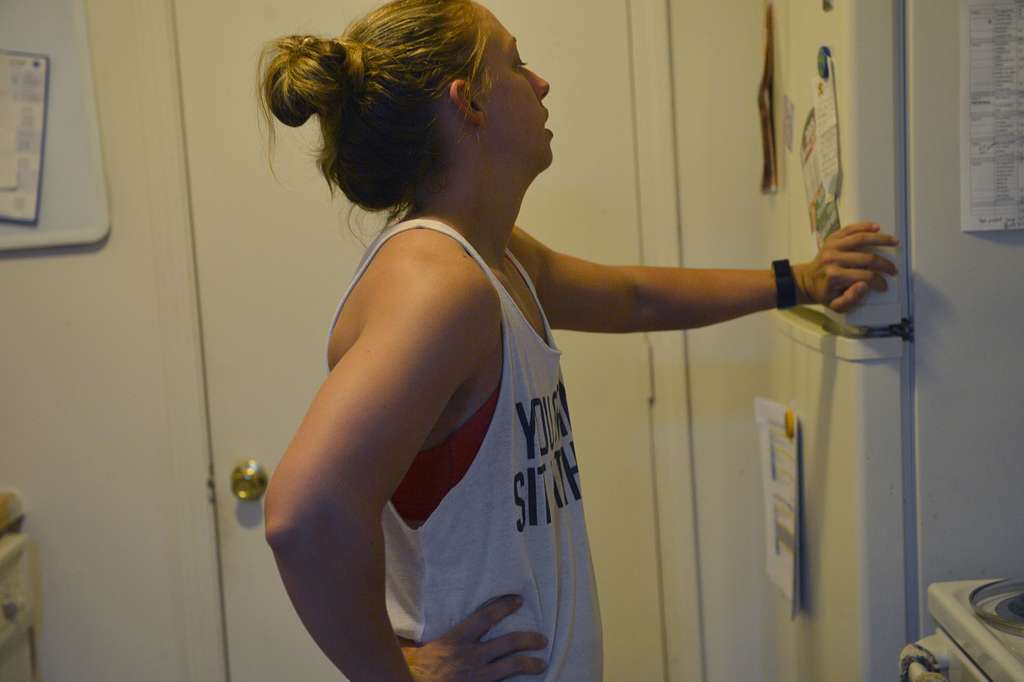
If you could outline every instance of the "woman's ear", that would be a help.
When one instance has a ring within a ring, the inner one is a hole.
[[[460,79],[452,81],[449,88],[449,98],[455,105],[465,120],[470,123],[480,126],[484,126],[485,116],[483,112],[476,103],[471,101],[465,96],[466,84],[465,80]]]

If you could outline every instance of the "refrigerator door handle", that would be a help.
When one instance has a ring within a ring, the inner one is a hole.
[[[799,306],[791,309],[773,311],[777,324],[777,328],[783,335],[804,346],[840,360],[857,362],[896,358],[901,357],[904,352],[903,336],[887,327],[878,329],[869,335],[864,327],[844,327],[832,319],[804,306]],[[908,326],[906,330],[912,334],[912,328]],[[898,330],[902,324],[892,326]]]
[[[890,325],[879,327],[864,327],[864,336],[868,338],[895,337],[899,337],[905,341],[910,342],[914,342],[914,328],[913,319],[903,318],[899,324]]]

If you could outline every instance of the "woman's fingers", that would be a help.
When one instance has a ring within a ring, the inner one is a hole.
[[[486,678],[487,682],[504,680],[510,677],[519,675],[534,676],[542,674],[546,669],[546,662],[540,659],[521,656],[503,658],[491,664],[488,670],[489,677]],[[473,677],[467,679],[486,679]]]
[[[900,241],[893,235],[881,232],[881,228],[877,223],[861,222],[848,225],[831,235],[825,242],[837,249],[849,250],[858,249],[870,246],[896,246]]]
[[[829,239],[831,247],[841,250],[857,250],[869,247],[880,246],[886,247],[897,246],[900,242],[894,235],[872,231],[856,231],[843,236],[838,232]]]
[[[889,288],[882,275],[867,270],[835,267],[828,272],[828,289],[837,293],[844,292],[857,283],[864,283],[869,288],[878,291],[885,291]]]
[[[839,230],[831,236],[834,237],[843,238],[855,234],[863,232],[876,232],[880,231],[880,227],[877,223],[865,222],[861,222],[848,225]]]
[[[511,653],[526,650],[544,650],[548,644],[546,639],[541,633],[520,631],[512,633],[481,643],[480,651],[485,661],[490,662],[503,657]]]
[[[860,268],[893,275],[897,274],[897,269],[895,264],[887,258],[871,253],[856,251],[839,251],[832,256],[833,262],[840,266],[847,267]]]
[[[858,282],[849,287],[839,296],[834,299],[829,303],[829,307],[837,312],[845,312],[851,307],[864,297],[868,290],[868,286],[863,282]]]
[[[818,274],[827,292],[824,297],[830,308],[838,312],[845,312],[866,296],[870,290],[886,291],[889,287],[883,275],[897,275],[897,267],[892,261],[881,255],[869,251],[874,247],[891,247],[899,245],[899,241],[894,235],[883,233],[877,223],[861,222],[848,225],[833,234],[826,240],[817,262],[820,269]]]
[[[461,623],[452,628],[445,636],[457,642],[474,642],[478,640],[500,621],[509,616],[520,608],[522,603],[517,595],[506,595],[492,598],[468,617]]]

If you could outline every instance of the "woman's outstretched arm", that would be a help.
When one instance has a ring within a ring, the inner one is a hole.
[[[773,270],[703,269],[664,267],[603,265],[555,252],[517,227],[513,232],[509,246],[533,277],[543,308],[552,328],[599,332],[633,332],[698,328],[776,307],[776,288]],[[894,263],[864,249],[897,245],[899,241],[870,222],[850,225],[829,237],[813,262],[793,265],[799,304],[820,303],[842,312],[857,304],[871,289],[883,291],[888,287],[882,275],[897,273]]]

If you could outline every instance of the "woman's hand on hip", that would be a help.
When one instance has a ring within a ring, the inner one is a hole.
[[[418,682],[489,682],[502,680],[515,675],[540,675],[547,668],[544,660],[522,656],[511,656],[513,652],[546,648],[548,642],[540,632],[515,632],[484,642],[479,641],[493,626],[516,611],[522,605],[509,595],[488,602],[460,624],[438,639],[419,645],[410,640],[399,637],[401,649],[414,679]]]
[[[881,232],[878,224],[862,222],[849,225],[829,236],[812,262],[792,266],[798,287],[798,303],[821,303],[838,312],[845,312],[862,300],[869,290],[885,291],[889,288],[883,274],[895,275],[897,271],[895,264],[886,258],[868,251],[871,247],[891,247],[900,244],[894,235]]]

